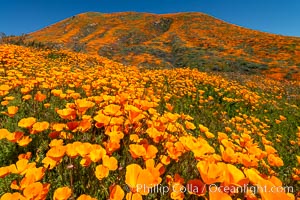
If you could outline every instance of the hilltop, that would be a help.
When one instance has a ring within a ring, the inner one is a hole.
[[[47,50],[11,45],[0,45],[0,145],[2,149],[0,153],[0,192],[1,200],[22,199],[87,199],[91,200],[102,199],[133,199],[211,199],[275,199],[290,200],[299,198],[300,162],[300,103],[299,98],[300,82],[270,80],[261,76],[240,75],[238,81],[188,68],[149,70],[121,64],[102,57],[62,50]],[[262,190],[246,192],[239,190],[235,193],[230,191],[213,192],[218,184],[221,188],[226,186],[245,187],[266,186],[266,191],[283,186],[289,186],[284,191],[267,193]],[[138,190],[138,184],[144,184],[151,189],[156,183],[171,189],[164,194],[156,193],[143,193]],[[176,189],[176,185],[183,187],[193,186],[202,187],[201,192],[183,192]]]
[[[35,32],[31,33],[26,36],[26,41],[37,41],[53,45],[57,47],[63,47],[71,49],[78,52],[86,52],[94,55],[98,54],[126,65],[133,65],[151,68],[157,68],[188,67],[197,68],[203,71],[238,71],[244,73],[262,73],[274,78],[281,78],[300,79],[300,74],[299,70],[300,62],[300,38],[277,35],[252,30],[231,24],[202,13],[151,14],[130,12],[106,14],[93,12],[88,12],[74,16]]]

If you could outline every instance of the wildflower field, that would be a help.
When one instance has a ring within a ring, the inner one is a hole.
[[[184,68],[152,70],[126,66],[101,57],[65,51],[36,49],[11,45],[0,45],[0,196],[0,200],[35,199],[53,199],[57,200],[72,199],[86,200],[97,199],[126,200],[151,199],[205,199],[218,200],[243,199],[252,200],[299,199],[300,183],[300,83],[267,79],[260,76],[250,76],[231,73],[223,74],[212,74]]]

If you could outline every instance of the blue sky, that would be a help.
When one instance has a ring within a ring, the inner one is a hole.
[[[19,35],[23,33],[29,33],[35,31],[64,19],[83,12],[93,11],[105,13],[128,11],[159,13],[168,13],[194,11],[195,12],[203,12],[228,22],[256,30],[284,35],[296,36],[300,37],[300,0],[1,0],[0,7],[0,32],[4,32],[8,35]]]

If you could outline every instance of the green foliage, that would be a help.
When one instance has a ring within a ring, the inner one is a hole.
[[[55,59],[53,60],[58,59],[62,59],[66,58],[67,55],[63,53],[57,52],[51,51],[53,52],[50,52],[47,56],[47,58],[51,59]]]
[[[154,30],[157,34],[161,34],[168,31],[173,22],[173,20],[174,19],[170,18],[163,17],[159,19],[151,22],[146,25],[146,27],[149,26],[149,28],[152,32]]]

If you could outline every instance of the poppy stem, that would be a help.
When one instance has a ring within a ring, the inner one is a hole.
[[[73,168],[71,168],[70,173],[70,186],[73,191]],[[69,158],[70,162],[70,166],[74,166],[72,160],[72,158]]]

